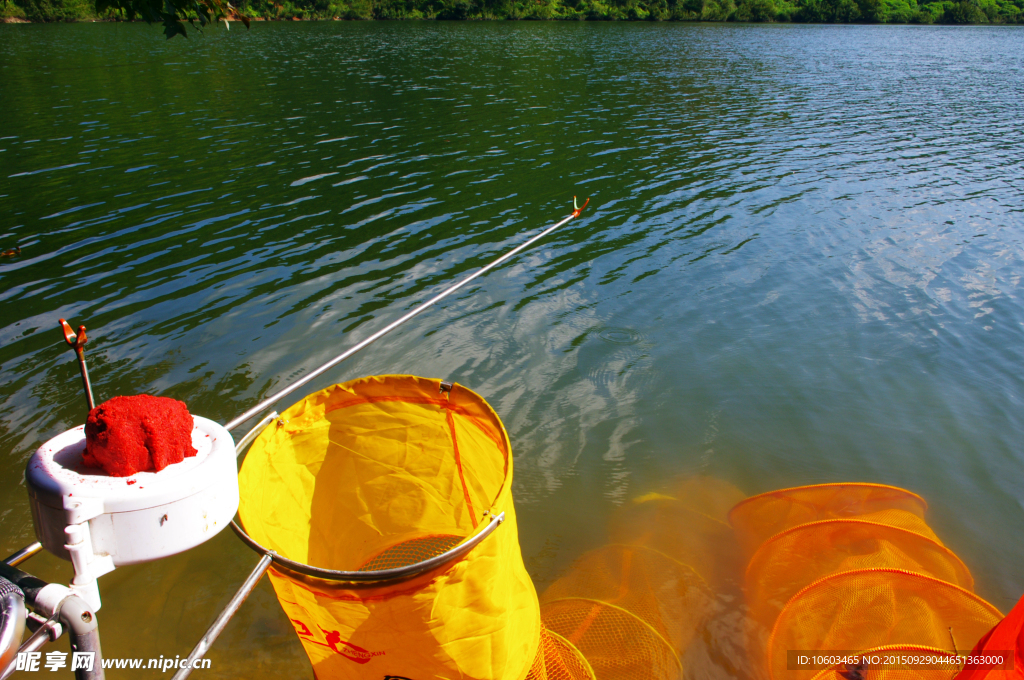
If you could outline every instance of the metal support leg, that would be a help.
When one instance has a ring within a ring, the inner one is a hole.
[[[75,669],[76,680],[104,680],[104,674],[97,617],[87,603],[79,597],[72,595],[63,601],[60,608],[59,617],[60,622],[68,631],[72,653],[91,653],[93,661],[90,668],[84,668]]]
[[[230,620],[254,589],[263,575],[272,563],[272,556],[266,553],[229,603],[219,615],[203,637],[190,654],[177,673],[173,676],[172,680],[183,680],[189,676],[194,668],[194,663],[205,655]]]

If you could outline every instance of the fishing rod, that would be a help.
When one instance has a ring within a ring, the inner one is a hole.
[[[574,195],[574,210],[570,215],[466,277],[454,285],[419,305],[406,314],[334,358],[323,364],[310,373],[249,409],[225,425],[226,430],[233,430],[278,401],[366,347],[393,330],[426,310],[432,305],[462,288],[472,281],[511,258],[580,215],[589,202],[589,197],[582,206],[578,205]]]

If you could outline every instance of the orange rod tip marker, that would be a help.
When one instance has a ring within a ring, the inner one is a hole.
[[[578,197],[574,196],[573,205],[574,203],[574,210],[572,214],[574,218],[579,216],[589,203],[589,198],[586,199],[582,207],[577,204],[577,198]]]

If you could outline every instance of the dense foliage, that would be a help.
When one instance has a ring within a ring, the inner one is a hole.
[[[138,18],[163,23],[168,37],[185,33],[187,21],[197,28],[227,17],[243,20],[337,19],[520,19],[789,22],[834,23],[894,23],[949,24],[1024,23],[1024,0],[237,0],[237,6],[228,5],[228,0],[0,0],[0,17],[17,17],[37,21],[62,21],[100,18],[119,20]]]

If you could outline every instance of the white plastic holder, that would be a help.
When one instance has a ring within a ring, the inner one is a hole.
[[[60,584],[52,583],[47,585],[36,594],[34,603],[37,608],[37,613],[47,619],[55,618],[64,600],[68,597],[73,594],[69,588]]]
[[[100,470],[84,466],[82,458],[86,445],[83,425],[63,433],[42,445],[29,461],[25,474],[37,538],[48,551],[73,563],[74,576],[69,589],[98,611],[101,604],[97,579],[118,566],[141,563],[179,553],[205,542],[227,527],[237,510],[239,499],[236,456],[231,435],[219,424],[195,415],[191,441],[198,453],[158,472],[146,471],[127,477],[110,477]]]
[[[111,556],[106,554],[98,555],[94,553],[89,527],[89,521],[103,514],[103,503],[98,499],[75,499],[64,496],[64,503],[68,525],[64,530],[66,541],[64,547],[70,556],[75,574],[70,585],[70,591],[85,600],[95,612],[101,608],[101,600],[98,587],[97,578],[114,570],[115,566]]]

